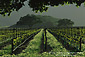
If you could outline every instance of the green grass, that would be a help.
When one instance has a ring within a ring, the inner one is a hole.
[[[55,37],[47,31],[47,44],[51,46],[52,48],[51,52],[57,54],[58,56],[62,54],[59,52],[61,52],[65,53],[61,55],[70,55],[70,54],[66,52],[70,52],[64,48],[61,43],[57,41]]]
[[[22,52],[26,52],[24,53],[28,52],[32,54],[32,53],[36,53],[40,52],[40,46],[41,42],[42,34],[43,31],[42,31],[36,35],[33,40],[30,41],[28,47]]]
[[[3,48],[2,49],[1,51],[0,49],[0,56],[1,56],[5,54],[11,54],[11,45],[8,45]]]

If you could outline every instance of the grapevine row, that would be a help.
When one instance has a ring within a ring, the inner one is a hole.
[[[17,37],[12,39],[12,53],[24,43],[25,43],[25,41],[29,40],[31,38],[35,35],[41,30],[39,29],[36,30],[35,28],[34,30],[30,30],[26,32],[28,33],[21,35],[23,36]]]
[[[61,38],[64,42],[64,44],[68,43],[71,47],[74,47],[78,49],[79,50],[81,50],[81,43],[84,43],[85,40],[84,36],[85,37],[84,33],[85,35],[85,29],[81,28],[83,29],[79,28],[59,28],[57,29],[49,29],[49,31],[59,38],[61,41]],[[83,39],[84,39],[84,40],[80,40]]]

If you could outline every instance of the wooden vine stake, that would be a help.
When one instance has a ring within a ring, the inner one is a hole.
[[[43,44],[42,42],[43,47],[43,51],[45,51],[44,39],[44,31],[42,34],[42,38],[43,42],[42,40]]]
[[[81,50],[81,42],[82,38],[80,38],[80,52]]]
[[[77,33],[79,38],[81,31],[79,31],[79,27],[77,28],[78,30],[78,32]],[[80,46],[79,50],[81,51],[81,42],[82,38],[80,38],[79,44],[80,42]]]
[[[10,54],[13,54],[13,38],[12,39],[11,42],[12,40],[12,51],[11,49],[12,53]],[[15,33],[15,29],[13,29],[13,33],[14,33]],[[14,34],[13,35],[13,36],[14,38],[15,37]]]
[[[12,41],[12,51],[11,49],[12,53],[10,54],[13,54],[13,38]]]
[[[47,49],[47,42],[46,31],[46,27],[44,30],[45,36],[45,40],[44,38],[45,42],[45,52]]]

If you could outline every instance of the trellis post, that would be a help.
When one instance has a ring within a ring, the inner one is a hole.
[[[13,37],[11,41],[12,41],[12,51],[11,49],[12,53],[10,54],[13,54]],[[13,29],[13,33],[16,33],[15,32],[15,29]],[[14,39],[15,38],[14,34],[13,35]]]
[[[46,27],[44,30],[45,36],[45,40],[44,38],[45,42],[45,52],[47,49],[47,42],[46,31]]]
[[[82,38],[80,36],[80,42],[79,40],[80,45],[79,49],[81,52],[81,44]],[[79,31],[79,27],[77,28],[78,30],[78,32],[77,33],[79,38],[81,31]]]

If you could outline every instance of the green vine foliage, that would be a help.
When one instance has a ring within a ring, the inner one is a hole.
[[[28,6],[29,5],[31,9],[32,7],[32,10],[36,12],[36,13],[40,11],[41,12],[47,11],[49,7],[47,6],[57,6],[67,4],[76,4],[76,6],[81,6],[81,4],[85,2],[85,0],[29,0]],[[24,2],[28,0],[0,0],[0,14],[5,16],[7,14],[9,16],[11,12],[16,11],[17,11],[24,6]]]

